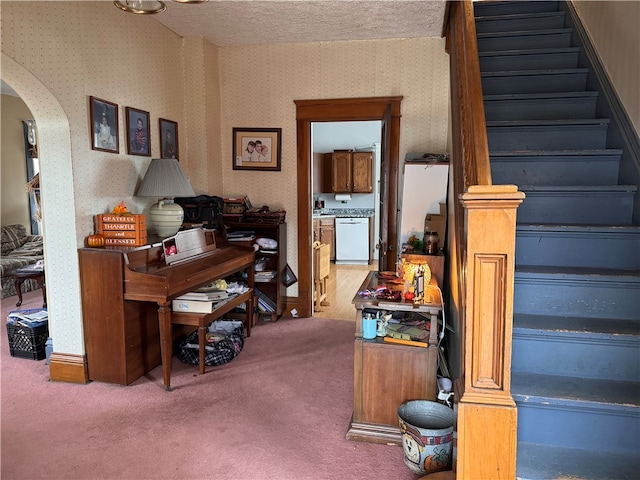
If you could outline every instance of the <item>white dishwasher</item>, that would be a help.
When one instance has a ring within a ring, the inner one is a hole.
[[[368,264],[369,260],[369,218],[361,218],[357,217],[341,218],[335,218],[336,252],[336,264]]]

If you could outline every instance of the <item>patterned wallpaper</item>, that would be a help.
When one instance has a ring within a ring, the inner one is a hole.
[[[140,212],[150,201],[133,197],[133,193],[151,158],[126,155],[125,106],[150,112],[151,156],[159,156],[158,117],[178,121],[180,134],[185,126],[185,101],[183,75],[182,39],[150,18],[127,14],[115,8],[111,2],[4,2],[0,2],[2,77],[21,96],[38,122],[42,178],[47,287],[51,334],[54,339],[54,351],[82,355],[84,348],[79,291],[79,280],[76,248],[83,244],[84,237],[93,231],[94,214],[108,211],[122,199],[131,211]],[[96,96],[119,105],[120,154],[100,152],[90,149],[88,96]],[[186,152],[185,136],[180,135],[180,152]]]
[[[220,49],[221,153],[225,194],[248,194],[252,204],[286,208],[288,232],[288,262],[297,273],[296,121],[294,100],[307,99],[403,95],[399,157],[410,151],[446,152],[449,93],[448,56],[444,49],[444,39],[435,38],[351,42],[330,42],[272,45],[245,47],[225,47]],[[282,172],[232,171],[232,131],[233,127],[282,127]],[[297,284],[288,289],[287,295],[297,296]]]
[[[640,90],[638,86],[638,77],[640,73],[640,57],[636,52],[640,44],[640,30],[637,25],[640,20],[640,1],[573,1],[576,11],[586,26],[587,31],[617,91],[637,132],[640,132]],[[630,54],[635,50],[636,54]]]
[[[198,38],[182,39],[150,18],[126,14],[113,7],[112,2],[0,2],[2,64],[2,78],[20,94],[38,122],[42,170],[45,245],[51,327],[55,351],[76,354],[84,353],[76,249],[93,229],[93,215],[108,211],[122,199],[133,212],[143,211],[150,201],[133,197],[133,193],[151,158],[126,155],[124,107],[128,106],[150,112],[152,158],[159,155],[158,118],[178,121],[180,160],[197,193],[222,194],[248,193],[253,203],[286,208],[288,221],[288,261],[297,272],[295,99],[403,95],[401,142],[401,158],[409,150],[444,151],[447,138],[448,62],[443,39],[432,39],[296,44],[253,47],[228,47],[219,49]],[[282,172],[232,171],[232,127],[279,127],[283,129]],[[94,151],[90,147],[88,96],[96,96],[119,105],[120,154]],[[287,293],[297,295],[296,284]]]

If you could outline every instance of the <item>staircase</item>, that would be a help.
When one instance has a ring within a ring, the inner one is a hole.
[[[517,212],[513,344],[511,390],[518,409],[517,477],[523,479],[636,479],[640,468],[640,226],[633,225],[632,214],[637,185],[618,184],[619,166],[623,150],[609,148],[610,119],[597,116],[600,92],[587,90],[590,69],[581,66],[583,53],[561,2],[533,1],[475,2],[474,7],[493,184],[516,184],[527,196]]]

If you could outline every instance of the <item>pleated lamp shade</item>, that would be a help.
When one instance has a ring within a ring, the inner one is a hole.
[[[151,159],[152,160],[135,195],[141,197],[163,197],[158,203],[150,207],[149,214],[149,225],[154,227],[158,235],[165,238],[176,234],[182,225],[184,217],[184,212],[181,206],[168,199],[176,197],[184,197],[195,196],[194,191],[176,158]]]

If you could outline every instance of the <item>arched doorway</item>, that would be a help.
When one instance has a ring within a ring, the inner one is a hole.
[[[54,353],[50,359],[51,380],[64,380],[82,383],[84,371],[83,359],[84,351],[78,266],[71,146],[71,132],[67,116],[57,99],[35,76],[3,52],[1,58],[3,80],[12,87],[30,109],[38,126],[39,154],[40,158],[45,266],[47,285],[49,319],[49,332],[54,341]]]
[[[297,177],[298,231],[298,309],[300,317],[308,317],[312,315],[313,292],[312,267],[312,245],[311,198],[312,194],[311,175],[311,122],[328,122],[374,120],[382,120],[387,141],[383,148],[387,156],[383,171],[387,188],[386,198],[381,198],[384,208],[383,216],[386,226],[387,244],[393,248],[397,243],[397,196],[399,168],[400,106],[402,96],[386,97],[313,100],[296,100],[297,142]],[[395,257],[388,255],[386,269],[395,269]]]

